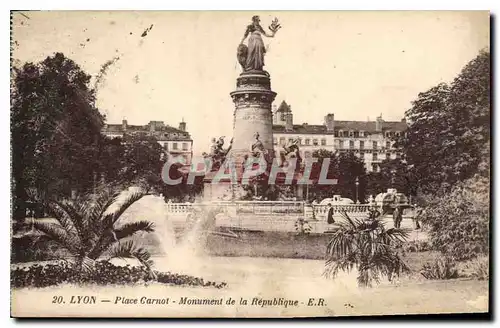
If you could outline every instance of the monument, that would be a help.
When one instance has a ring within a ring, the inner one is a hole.
[[[260,24],[260,16],[253,16],[251,24],[247,26],[243,37],[237,49],[237,59],[241,66],[242,72],[236,82],[236,89],[230,95],[235,105],[233,117],[233,137],[230,148],[224,151],[219,147],[209,155],[219,161],[205,177],[205,199],[219,200],[237,199],[244,194],[241,184],[241,174],[248,159],[252,157],[265,160],[270,166],[275,156],[273,148],[272,115],[272,103],[277,95],[271,88],[270,74],[264,70],[264,58],[266,51],[262,36],[273,37],[281,27],[277,19],[274,19],[269,27],[270,33],[265,31]],[[228,178],[217,179],[217,183],[213,183],[216,174],[215,170],[220,163],[220,152],[224,153],[223,160],[233,166],[226,169],[231,170],[236,170],[236,181]],[[247,46],[243,43],[247,39]]]

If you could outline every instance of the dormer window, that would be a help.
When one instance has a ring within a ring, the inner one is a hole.
[[[354,137],[354,131],[350,130],[352,131],[349,131],[349,137]]]
[[[343,132],[344,131],[340,130],[339,129],[338,134],[339,137],[343,137],[344,135],[343,136]]]
[[[364,137],[364,131],[359,131],[359,135],[360,137]]]

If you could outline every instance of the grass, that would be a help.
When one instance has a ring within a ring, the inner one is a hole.
[[[228,281],[228,287],[223,289],[169,286],[161,284],[126,286],[96,286],[91,288],[72,285],[34,289],[21,288],[12,290],[12,315],[57,316],[104,316],[127,317],[139,316],[148,317],[177,317],[181,316],[194,317],[244,317],[269,316],[273,317],[370,315],[486,312],[488,308],[488,282],[475,280],[421,281],[409,280],[394,284],[384,283],[373,288],[364,289],[356,287],[356,277],[352,274],[343,274],[334,280],[321,277],[324,260],[309,260],[241,257],[234,258],[220,257],[203,257],[191,264],[192,270],[185,273],[199,277],[202,272],[205,278]],[[177,302],[168,306],[151,306],[140,304],[129,307],[106,303],[82,306],[63,305],[55,306],[39,306],[43,304],[49,304],[55,294],[67,297],[71,295],[96,295],[100,298],[112,300],[118,296],[130,298],[145,296],[152,298],[169,298]],[[239,297],[249,299],[255,297],[297,299],[305,303],[295,308],[244,306],[239,304]],[[237,299],[235,306],[180,306],[177,301],[182,297]],[[309,298],[324,298],[326,305],[309,307],[306,305]],[[166,270],[171,264],[158,260],[159,269]],[[40,302],[33,302],[34,298]]]

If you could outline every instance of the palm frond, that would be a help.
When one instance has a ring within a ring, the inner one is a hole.
[[[144,266],[151,271],[154,263],[151,259],[151,255],[148,251],[143,248],[136,246],[133,240],[126,240],[128,241],[117,242],[111,245],[106,251],[106,255],[110,258],[135,258]]]
[[[113,225],[129,207],[146,195],[147,194],[143,191],[138,191],[140,192],[135,192],[130,195],[120,206],[113,214],[112,221]]]
[[[388,238],[387,239],[383,241],[390,241],[402,243],[407,241],[410,235],[410,230],[406,228],[392,228],[388,229],[383,233],[378,236],[382,239]]]
[[[93,225],[98,225],[107,209],[114,203],[115,203],[121,192],[111,189],[105,189],[97,194],[95,196],[90,202],[89,206],[85,210],[85,215],[88,216]]]
[[[87,273],[92,272],[95,268],[95,264],[96,264],[94,260],[88,257],[83,254],[81,254],[76,258],[76,262],[79,270],[80,270],[85,273]]]
[[[349,272],[353,270],[356,263],[354,254],[349,254],[349,255],[345,257],[340,259],[332,260],[327,261],[324,272],[323,271],[323,276],[331,278],[335,278],[337,275],[339,271]]]
[[[350,224],[353,229],[356,229],[357,227],[356,223],[350,217],[345,210],[341,210],[343,211],[340,211],[341,216]]]
[[[352,252],[353,236],[343,230],[337,230],[333,235],[329,243],[328,243],[326,252],[327,254],[327,259],[330,258],[334,259],[335,258],[340,258],[344,257],[351,252]]]
[[[68,231],[60,225],[54,223],[42,222],[35,220],[33,223],[34,228],[39,231],[46,234],[49,238],[63,247],[67,249],[72,253],[77,253],[80,249],[80,241],[77,235],[72,233]]]
[[[89,237],[87,228],[88,224],[84,221],[86,221],[82,214],[77,210],[74,204],[69,201],[65,201],[51,200],[51,203],[57,206],[66,213],[67,217],[73,224],[76,229],[77,233],[80,238],[82,244],[89,245]]]
[[[140,231],[149,232],[153,232],[154,230],[154,225],[153,223],[149,221],[142,220],[137,222],[129,223],[125,224],[119,228],[115,229],[115,233],[116,237],[118,240],[123,238],[128,237]]]
[[[69,217],[68,213],[57,206],[50,206],[50,208],[53,214],[54,214],[54,218],[58,221],[63,228],[69,232],[76,234],[79,234],[75,225]]]

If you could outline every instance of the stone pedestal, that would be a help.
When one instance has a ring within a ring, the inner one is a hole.
[[[237,79],[237,85],[236,90],[230,93],[235,105],[233,125],[233,142],[231,151],[229,155],[235,162],[238,167],[242,162],[241,158],[246,155],[250,154],[252,144],[256,141],[255,134],[259,133],[259,139],[263,144],[268,154],[268,160],[274,158],[272,123],[272,103],[275,99],[276,93],[271,90],[271,86],[269,74],[264,71],[251,71],[243,72]]]
[[[226,160],[232,162],[232,166],[236,171],[237,182],[228,180],[212,183],[216,172],[210,172],[204,178],[205,186],[204,198],[207,200],[238,200],[246,193],[241,184],[241,180],[246,158],[252,155],[252,145],[257,142],[256,135],[258,133],[258,139],[262,144],[266,153],[265,157],[268,162],[268,170],[274,157],[272,122],[272,103],[275,99],[276,93],[271,90],[271,86],[269,74],[264,71],[250,71],[241,73],[237,79],[236,90],[230,93],[235,105],[233,125],[233,139],[231,151],[227,155]]]

